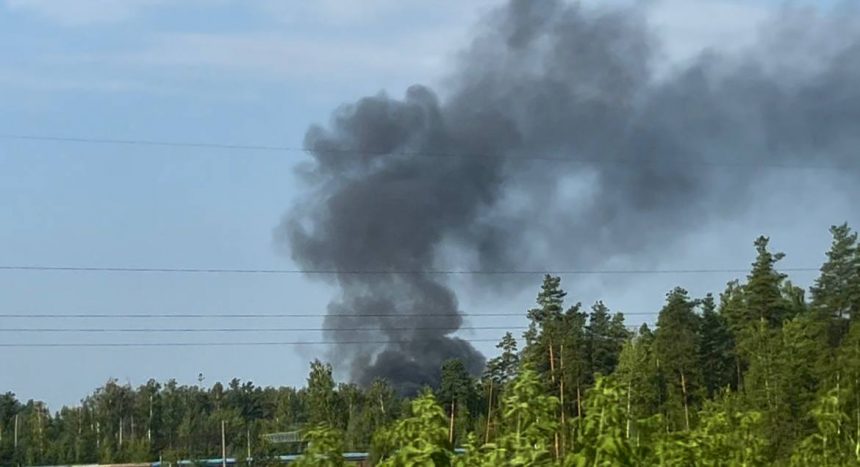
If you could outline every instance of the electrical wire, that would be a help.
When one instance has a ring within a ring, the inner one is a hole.
[[[541,275],[546,274],[569,275],[632,275],[707,274],[730,273],[749,273],[749,268],[731,268],[663,269],[565,269],[499,270],[429,270],[346,270],[324,269],[251,269],[229,268],[180,268],[158,267],[124,267],[33,265],[0,265],[0,271],[76,272],[139,273],[209,274],[264,274],[285,275],[296,274],[319,275],[480,275]],[[805,267],[781,268],[783,272],[817,272],[821,268]]]
[[[24,134],[0,133],[0,139],[13,140],[87,144],[210,149],[227,150],[239,150],[261,152],[284,152],[355,155],[391,155],[425,157],[503,158],[507,160],[542,161],[589,164],[618,165],[634,164],[639,165],[662,165],[666,164],[737,168],[761,167],[766,168],[805,170],[847,170],[860,168],[857,164],[835,165],[809,165],[754,161],[709,161],[698,159],[677,159],[607,158],[578,158],[534,155],[522,156],[512,156],[484,153],[457,153],[426,151],[375,151],[344,148],[312,148],[296,146],[241,144],[233,144],[201,142],[166,141],[146,139],[126,139]]]
[[[397,328],[363,327],[338,328],[334,327],[312,328],[0,328],[0,332],[29,333],[210,333],[275,332],[347,332],[368,331],[387,332],[392,331],[396,332],[413,331],[439,331],[452,330],[451,326],[445,327],[403,327]],[[523,330],[528,328],[523,326],[478,326],[470,327],[458,327],[457,331],[502,330]]]
[[[448,336],[432,339],[388,340],[380,340],[324,341],[268,341],[246,342],[139,342],[71,343],[58,343],[54,342],[46,343],[14,343],[0,342],[0,348],[82,348],[137,347],[243,347],[266,346],[315,345],[378,345],[411,344],[418,342],[436,342],[443,339],[448,339]],[[498,339],[478,339],[456,338],[455,339],[472,343],[498,342]]]
[[[524,317],[525,313],[519,312],[498,313],[411,313],[397,314],[387,313],[383,314],[375,313],[348,313],[332,315],[304,313],[300,314],[216,314],[190,313],[176,314],[152,313],[120,313],[116,314],[98,313],[79,314],[43,313],[0,313],[0,318],[35,319],[167,319],[249,319],[306,318],[404,318],[427,317]],[[652,312],[633,312],[629,313],[621,313],[625,316],[649,316],[657,314]]]

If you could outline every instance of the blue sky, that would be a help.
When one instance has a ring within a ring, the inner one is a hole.
[[[468,40],[470,26],[497,1],[357,0],[294,2],[271,0],[0,0],[0,134],[11,134],[298,146],[309,123],[325,122],[336,105],[382,91],[398,96],[413,82],[440,86],[458,49]],[[272,230],[303,189],[291,171],[303,154],[252,151],[81,144],[0,139],[0,264],[17,265],[254,268],[290,268],[290,259],[273,246]],[[324,284],[298,276],[121,274],[0,271],[0,313],[322,313],[334,291]],[[309,358],[324,356],[323,349],[310,347],[232,348],[46,349],[0,349],[0,390],[47,401],[54,407],[75,402],[110,377],[137,385],[151,378],[193,383],[202,371],[208,383],[237,377],[268,385],[303,384]],[[753,236],[773,230],[775,246],[788,252],[787,266],[818,266],[828,241],[826,226],[845,220],[847,201],[833,201],[833,212],[816,212],[806,199],[791,203],[806,222],[767,215],[781,206],[761,205],[716,235],[708,227],[678,246],[661,267],[742,267],[751,261]],[[754,38],[757,24],[776,8],[776,2],[699,1],[666,0],[654,2],[650,17],[666,43],[667,63],[681,62],[708,46],[739,48]],[[701,277],[594,278],[570,282],[571,296],[586,303],[602,297],[613,310],[656,312],[666,290],[680,283],[696,294],[720,290],[732,274]],[[320,320],[264,321],[151,321],[147,322],[5,319],[0,327],[197,326],[318,326]],[[17,334],[0,331],[1,342],[213,341],[224,335],[108,335]],[[533,299],[538,278],[532,280],[515,299],[495,300],[478,293],[460,295],[463,309],[525,311]],[[267,340],[315,340],[319,334],[267,334]],[[472,338],[497,338],[501,333],[479,331]],[[646,316],[630,316],[631,324],[651,320]],[[249,341],[258,337],[244,334],[232,339]],[[811,279],[808,274],[795,277],[803,285]],[[479,348],[492,353],[492,343]]]

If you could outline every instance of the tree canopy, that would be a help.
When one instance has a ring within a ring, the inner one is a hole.
[[[544,276],[534,307],[523,314],[530,326],[519,341],[510,331],[503,335],[481,375],[471,374],[461,360],[447,360],[439,370],[439,383],[411,399],[398,397],[388,380],[377,380],[366,386],[335,382],[331,365],[316,359],[310,365],[306,387],[263,387],[237,379],[208,386],[151,381],[136,388],[111,379],[76,405],[53,412],[41,401],[20,399],[13,393],[0,394],[0,465],[112,463],[220,457],[222,425],[229,457],[264,466],[286,452],[300,452],[296,465],[346,466],[345,451],[369,451],[376,465],[479,466],[694,465],[717,466],[794,465],[839,466],[860,465],[860,252],[856,234],[845,224],[832,227],[833,244],[808,296],[776,268],[784,255],[770,251],[768,237],[754,241],[754,259],[746,279],[730,281],[721,294],[696,297],[681,287],[670,289],[653,325],[640,322],[633,332],[622,315],[598,300],[586,314],[579,303],[569,303],[560,276]],[[300,431],[302,440],[291,444],[273,444],[267,434]]]

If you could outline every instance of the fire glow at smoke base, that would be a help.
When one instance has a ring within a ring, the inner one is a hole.
[[[485,358],[467,342],[451,336],[462,324],[456,297],[441,276],[419,273],[439,267],[442,255],[451,248],[472,252],[462,265],[474,269],[498,270],[555,264],[595,265],[612,253],[635,255],[693,228],[706,215],[729,215],[724,206],[740,201],[769,164],[857,164],[853,150],[860,141],[860,31],[854,10],[825,18],[782,11],[752,49],[731,58],[711,53],[657,81],[651,77],[659,47],[639,8],[594,9],[552,0],[514,0],[486,17],[453,74],[443,100],[425,86],[412,86],[401,100],[377,94],[337,109],[328,127],[312,126],[306,134],[306,146],[312,149],[313,164],[299,169],[308,182],[308,196],[291,210],[276,232],[276,241],[288,244],[294,261],[306,268],[345,271],[335,278],[342,294],[329,305],[325,328],[375,327],[378,333],[362,333],[363,338],[399,342],[395,344],[341,344],[332,349],[336,367],[348,370],[354,382],[367,385],[375,378],[388,378],[402,394],[436,382],[443,360],[459,357],[473,373],[481,371]],[[572,184],[588,185],[574,204],[560,194]],[[329,330],[326,339],[354,343],[353,333]],[[521,160],[521,158],[568,158],[577,163]],[[535,245],[567,245],[548,254]],[[815,43],[815,61],[802,53]],[[411,273],[350,274],[367,270]]]

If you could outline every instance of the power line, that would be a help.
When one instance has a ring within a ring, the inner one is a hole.
[[[422,270],[347,270],[325,269],[259,269],[223,268],[191,268],[143,267],[83,266],[27,265],[0,265],[0,271],[70,272],[142,273],[199,274],[226,274],[291,275],[299,274],[316,275],[387,275],[391,274],[410,275],[541,275],[546,274],[589,275],[691,274],[742,273],[748,273],[750,268],[740,268],[710,269],[706,268],[692,269],[555,269],[549,268],[541,270],[464,270],[448,269],[436,270],[432,269]],[[781,268],[782,272],[818,272],[821,268],[807,267]]]
[[[169,147],[199,148],[204,149],[242,150],[255,151],[286,152],[307,152],[305,148],[287,146],[265,145],[231,144],[196,142],[165,141],[138,139],[123,139],[57,136],[51,135],[30,135],[1,133],[0,138],[10,140],[38,141],[71,143],[140,146]]]
[[[524,312],[500,312],[498,313],[411,313],[397,314],[387,313],[383,314],[377,313],[348,313],[333,315],[302,313],[295,314],[291,313],[255,314],[215,314],[193,313],[172,314],[144,313],[121,313],[115,314],[99,313],[77,314],[39,313],[30,314],[22,313],[0,313],[0,318],[41,319],[179,319],[268,319],[291,318],[413,318],[422,317],[426,318],[435,317],[526,317]],[[625,316],[649,316],[656,315],[656,312],[637,312],[621,313]]]
[[[375,331],[385,332],[390,331],[438,331],[451,330],[451,326],[446,327],[422,327],[382,328],[378,327],[326,328],[0,328],[0,332],[41,333],[177,333],[208,333],[275,332],[342,332]],[[476,326],[472,327],[458,327],[456,331],[497,330],[507,330],[516,331],[528,329],[523,326]]]
[[[137,343],[127,342],[85,343],[0,343],[0,348],[76,348],[80,347],[87,348],[114,347],[235,347],[274,346],[301,345],[375,345],[408,344],[419,342],[435,342],[441,339],[412,339],[410,340],[384,340],[374,341],[366,340],[344,341],[270,341],[248,342],[141,342]],[[497,339],[476,339],[456,338],[460,340],[472,343],[499,342]]]
[[[260,318],[324,318],[328,315],[317,313],[302,313],[296,314],[290,313],[254,314],[215,314],[193,313],[171,314],[143,313],[124,313],[114,314],[100,313],[78,314],[40,314],[2,313],[0,317],[7,318],[81,318],[88,319],[127,318],[134,319],[138,318],[147,319],[156,318],[160,319],[165,318],[189,319],[204,318],[209,319],[220,318],[231,319]],[[486,316],[490,317],[511,316],[524,316],[524,313],[482,313],[478,314],[462,313],[445,313],[423,314],[419,313],[403,314],[396,314],[388,313],[384,314],[374,313],[364,314],[357,313],[353,314],[342,314],[334,315],[330,317],[359,318],[366,317],[370,318],[385,317],[399,318],[420,317],[455,317],[460,316],[469,317]]]
[[[525,156],[510,156],[486,153],[457,153],[426,151],[376,151],[341,148],[312,148],[296,146],[237,144],[198,142],[168,141],[145,139],[125,139],[57,136],[53,135],[35,135],[0,133],[0,138],[10,140],[53,142],[87,144],[139,146],[152,147],[167,147],[270,152],[321,153],[351,155],[392,155],[425,157],[503,158],[507,160],[529,160],[573,163],[621,165],[629,164],[646,165],[657,165],[666,164],[720,167],[733,167],[746,168],[753,167],[806,170],[843,170],[860,168],[854,164],[821,166],[754,161],[708,161],[700,159],[680,159],[676,158],[667,160],[634,158],[577,158],[533,155]]]

